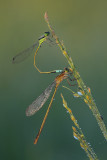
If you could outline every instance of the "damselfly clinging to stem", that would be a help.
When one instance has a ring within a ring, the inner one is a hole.
[[[53,94],[49,105],[44,118],[39,131],[34,142],[34,144],[36,144],[40,135],[46,120],[48,114],[54,98],[58,87],[61,82],[65,79],[67,79],[68,82],[69,80],[72,81],[76,80],[75,78],[71,79],[70,76],[71,76],[73,72],[71,68],[64,68],[64,71],[60,70],[56,70],[56,73],[58,73],[59,71],[60,75],[58,75],[52,83],[52,84],[48,86],[40,96],[27,108],[26,113],[27,116],[31,116],[35,114],[44,104],[49,97],[53,87],[54,87],[54,92]],[[54,72],[55,74],[55,71]]]
[[[19,63],[23,61],[33,52],[35,52],[34,57],[34,65],[37,70],[41,73],[51,73],[49,72],[41,72],[36,65],[35,60],[36,55],[39,49],[43,43],[43,42],[48,41],[52,43],[53,42],[50,38],[49,35],[50,37],[50,32],[45,32],[44,35],[41,36],[36,43],[35,43],[30,47],[21,52],[15,56],[13,57],[12,62],[13,63]],[[36,46],[38,46],[37,49],[36,48]],[[36,49],[36,51],[34,50]]]

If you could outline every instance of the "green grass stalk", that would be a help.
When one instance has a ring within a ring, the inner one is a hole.
[[[68,54],[64,45],[59,39],[52,28],[49,22],[48,16],[46,12],[44,18],[45,18],[45,22],[46,21],[49,28],[53,37],[56,41],[57,44],[65,57],[67,61],[70,66],[70,69],[73,71],[73,75],[77,81],[78,85],[78,88],[81,88],[81,92],[82,92],[84,98],[83,98],[85,103],[89,106],[89,108],[92,112],[97,121],[98,124],[106,140],[107,140],[107,130],[104,123],[103,119],[96,105],[95,101],[92,96],[90,89],[91,88],[86,87],[86,86],[83,81],[82,78],[81,78],[79,73],[75,67],[71,57]]]

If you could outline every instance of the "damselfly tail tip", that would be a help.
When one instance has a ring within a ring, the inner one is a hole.
[[[38,133],[34,141],[34,144],[37,144],[40,134],[41,133]]]
[[[38,140],[37,137],[34,141],[34,144],[37,144]]]
[[[12,62],[14,65],[15,61],[15,57],[12,58]]]

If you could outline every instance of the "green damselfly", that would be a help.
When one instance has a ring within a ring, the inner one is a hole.
[[[53,41],[49,38],[50,32],[46,32],[38,39],[39,40],[30,47],[21,52],[15,56],[13,57],[12,62],[13,63],[19,63],[23,61],[33,52],[35,53],[34,56],[34,65],[36,69],[40,72],[40,71],[37,67],[35,63],[35,57],[39,49],[43,43],[44,42],[48,40],[51,42]],[[38,46],[37,48],[36,50],[36,46]]]

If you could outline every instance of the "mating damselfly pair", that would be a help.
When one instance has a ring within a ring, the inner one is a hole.
[[[54,88],[54,92],[53,94],[49,105],[44,118],[39,131],[34,141],[34,144],[36,144],[40,135],[46,120],[48,114],[52,104],[54,98],[58,87],[61,82],[65,79],[67,79],[68,83],[70,84],[69,80],[70,81],[74,81],[76,79],[74,78],[72,79],[70,78],[73,72],[71,68],[64,68],[64,70],[55,70],[47,72],[41,72],[37,67],[35,63],[35,57],[37,53],[43,42],[47,41],[49,38],[50,32],[45,32],[45,34],[41,36],[38,40],[38,42],[32,45],[32,46],[25,50],[13,57],[12,62],[14,63],[18,63],[22,61],[28,57],[35,48],[37,45],[38,43],[38,46],[35,52],[34,57],[34,65],[37,70],[41,73],[60,73],[55,79],[52,83],[52,84],[48,86],[40,96],[30,105],[29,106],[26,110],[26,116],[31,116],[35,114],[38,110],[40,110],[49,97],[52,91],[53,86]]]

